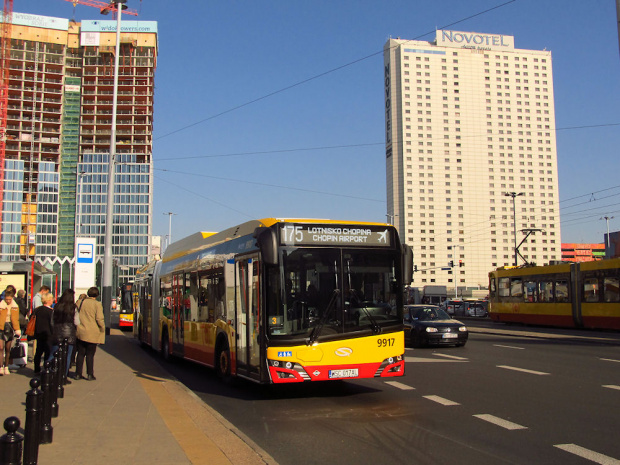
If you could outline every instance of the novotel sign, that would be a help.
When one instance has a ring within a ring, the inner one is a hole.
[[[438,46],[465,48],[488,50],[499,50],[514,49],[514,36],[491,34],[487,34],[457,31],[437,30],[436,41]]]

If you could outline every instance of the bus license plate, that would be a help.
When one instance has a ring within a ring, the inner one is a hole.
[[[443,338],[448,339],[454,338],[458,338],[458,335],[453,333],[447,333],[443,335]]]
[[[330,370],[329,373],[329,377],[330,379],[341,378],[351,378],[358,377],[358,369],[340,369],[338,370]]]

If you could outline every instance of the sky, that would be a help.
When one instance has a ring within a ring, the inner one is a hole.
[[[171,225],[173,242],[198,231],[218,231],[252,219],[268,217],[319,218],[386,222],[386,194],[382,47],[390,37],[433,41],[436,29],[514,35],[516,48],[552,51],[554,84],[562,242],[602,242],[608,224],[611,231],[620,230],[620,60],[615,0],[448,0],[424,1],[316,0],[224,1],[186,0],[128,0],[127,6],[138,11],[140,16],[123,18],[158,22],[159,56],[155,75],[153,235],[167,235]],[[96,9],[62,0],[15,0],[13,11],[80,20],[103,19]]]

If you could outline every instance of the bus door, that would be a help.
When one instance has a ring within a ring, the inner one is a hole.
[[[261,363],[259,338],[260,328],[259,267],[258,254],[250,255],[237,260],[236,267],[236,347],[237,374],[254,379],[260,379],[260,371]]]
[[[184,315],[185,305],[184,296],[184,278],[183,274],[173,275],[172,292],[172,353],[179,356],[184,356]]]

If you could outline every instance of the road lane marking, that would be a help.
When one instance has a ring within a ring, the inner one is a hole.
[[[394,381],[386,381],[385,383],[402,390],[415,390],[415,388],[400,382]]]
[[[575,444],[559,444],[553,446],[555,447],[578,456],[599,464],[604,465],[619,465],[620,461],[611,457],[602,454],[582,447]]]
[[[457,360],[468,360],[468,358],[457,356],[445,354],[437,353],[433,354],[433,355],[450,359]]]
[[[489,414],[480,414],[476,415],[472,415],[475,417],[488,422],[504,428],[510,430],[528,429],[526,427],[500,418]]]
[[[421,363],[419,362],[441,363],[458,363],[466,362],[470,361],[466,359],[462,360],[444,360],[433,358],[415,357],[411,357],[405,356],[405,362],[416,362]]]
[[[496,347],[505,348],[521,350],[522,350],[526,349],[522,347],[512,346],[496,344],[492,344]]]
[[[550,373],[543,372],[531,370],[520,368],[502,365],[499,365],[496,367],[515,371],[521,372],[538,375],[550,375]]]
[[[620,386],[616,385],[603,385],[602,387],[616,390],[620,390]]]
[[[620,360],[611,359],[605,358],[600,358],[601,361],[606,361],[620,363]]]
[[[431,395],[427,395],[429,396],[422,396],[427,399],[445,406],[455,406],[460,405],[459,403],[443,398],[439,396]]]

